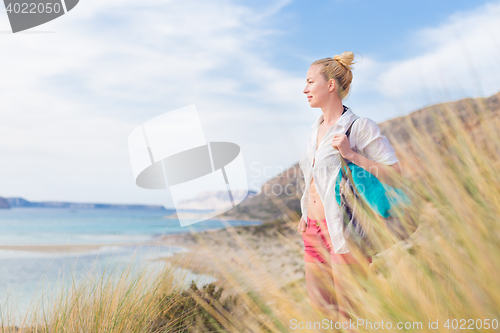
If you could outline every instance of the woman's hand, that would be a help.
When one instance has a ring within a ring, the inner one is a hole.
[[[306,230],[306,221],[303,216],[302,216],[300,220],[298,225],[297,230],[300,234],[303,234]]]
[[[333,138],[332,143],[333,148],[334,148],[339,151],[343,158],[350,159],[349,157],[354,153],[350,147],[349,141],[346,135],[344,133],[342,134],[335,134]]]

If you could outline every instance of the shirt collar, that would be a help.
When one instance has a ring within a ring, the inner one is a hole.
[[[346,106],[347,110],[347,111],[342,114],[341,116],[333,126],[339,126],[347,131],[347,127],[350,123],[351,119],[354,114],[350,108]],[[313,129],[317,129],[323,120],[323,112],[313,124],[311,127]]]

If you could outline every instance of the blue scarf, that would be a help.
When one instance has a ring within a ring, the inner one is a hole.
[[[405,193],[399,188],[395,188],[379,181],[374,175],[362,168],[352,163],[348,163],[347,165],[350,169],[353,181],[357,191],[372,210],[384,218],[391,216],[404,216],[404,209],[401,207],[408,205],[412,205],[411,201]],[[341,206],[340,183],[342,179],[342,166],[335,182],[335,194],[337,203]],[[348,172],[345,168],[344,172]]]

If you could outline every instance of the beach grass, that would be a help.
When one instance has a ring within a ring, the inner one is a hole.
[[[387,137],[395,148],[405,177],[405,190],[411,197],[414,206],[406,212],[419,223],[419,229],[407,240],[396,244],[374,258],[365,280],[346,271],[345,287],[350,297],[348,313],[354,325],[334,311],[322,313],[311,308],[304,279],[290,279],[288,260],[301,260],[300,234],[295,231],[299,215],[284,209],[288,217],[272,226],[227,228],[223,231],[194,235],[200,247],[200,252],[190,256],[180,256],[158,274],[149,274],[146,269],[134,274],[129,270],[118,272],[118,279],[91,276],[62,293],[52,309],[35,309],[22,327],[14,328],[5,316],[0,332],[239,332],[348,331],[340,327],[356,327],[351,331],[370,332],[387,332],[397,330],[408,332],[500,331],[500,223],[500,154],[499,119],[480,98],[475,103],[464,101],[461,105],[474,121],[474,127],[461,119],[451,103],[434,107],[432,115],[433,131],[427,132],[428,124],[417,124],[408,118],[404,126],[409,139],[399,145],[397,138]],[[210,273],[218,278],[218,282],[202,286],[182,284],[176,268],[194,269],[203,263],[211,265]]]

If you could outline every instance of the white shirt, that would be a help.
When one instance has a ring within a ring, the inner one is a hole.
[[[356,116],[348,107],[335,124],[330,127],[322,139],[316,151],[319,126],[323,119],[323,114],[311,125],[312,131],[305,152],[300,159],[299,164],[304,175],[306,185],[301,201],[301,207],[302,215],[306,220],[311,179],[314,175],[315,186],[325,208],[325,216],[329,232],[335,253],[349,253],[343,234],[343,226],[342,213],[335,197],[334,189],[336,179],[340,170],[341,163],[340,158],[340,152],[331,146],[334,134],[344,134],[353,120],[359,118],[352,126],[349,138],[351,149],[361,155],[382,164],[391,165],[398,162],[395,152],[385,136],[381,135],[379,127],[376,122],[368,118]]]

